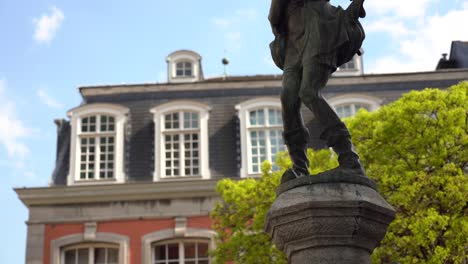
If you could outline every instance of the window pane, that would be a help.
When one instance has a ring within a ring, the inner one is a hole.
[[[114,248],[108,248],[107,251],[108,251],[107,258],[108,264],[117,264],[118,262],[118,249]]]
[[[84,248],[82,249],[78,249],[78,264],[88,264],[89,258],[89,250],[88,248]]]
[[[198,256],[199,258],[203,258],[208,257],[208,243],[198,243]]]
[[[251,155],[251,161],[250,159],[251,164],[252,172],[256,173],[260,172],[260,166],[262,161],[265,160],[266,156],[265,132],[266,131],[250,131]]]
[[[106,264],[106,249],[104,248],[96,248],[94,251],[94,258],[95,264]]]
[[[194,243],[184,243],[184,246],[185,258],[189,258],[191,259],[196,257],[196,244]]]
[[[76,252],[76,250],[74,249],[70,250],[67,250],[65,253],[65,264],[75,264]]]
[[[336,111],[339,117],[342,118],[348,117],[352,115],[351,109],[351,105],[341,105],[336,107]]]
[[[168,259],[171,260],[177,260],[179,257],[179,248],[177,243],[173,243],[175,244],[169,244],[167,245],[168,249]]]
[[[155,246],[155,260],[166,260],[166,245],[158,245],[160,246]]]
[[[363,108],[367,110],[368,111],[370,111],[370,106],[366,104],[354,104],[354,109],[356,114],[359,110],[359,109]]]
[[[268,112],[268,117],[269,125],[282,125],[282,120],[281,111],[276,109],[269,109]]]
[[[258,109],[260,110],[254,110],[249,112],[249,117],[250,125],[255,126],[261,125],[265,125],[265,113],[263,109]]]

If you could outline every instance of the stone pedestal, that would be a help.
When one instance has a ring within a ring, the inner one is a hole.
[[[353,264],[370,264],[370,254],[384,237],[389,223],[394,219],[395,211],[376,191],[376,184],[366,177],[346,174],[334,171],[308,177],[303,177],[289,181],[281,185],[277,191],[277,198],[268,212],[265,223],[266,232],[271,235],[276,246],[285,252],[289,262],[293,264],[311,263],[324,264],[336,264],[340,263]]]

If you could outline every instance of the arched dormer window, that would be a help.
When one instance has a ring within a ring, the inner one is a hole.
[[[168,64],[168,82],[173,83],[194,82],[198,81],[203,80],[203,77],[201,65],[201,56],[193,51],[187,50],[180,50],[172,53],[167,56],[166,60]]]
[[[371,96],[359,94],[348,94],[346,95],[339,96],[328,99],[329,104],[333,107],[340,118],[350,117],[353,116],[362,108],[366,109],[368,111],[374,111],[378,109],[381,103],[380,99]]]
[[[176,65],[176,73],[175,75],[177,78],[182,77],[187,77],[189,78],[193,76],[193,63],[190,61],[184,60],[180,60],[182,61],[177,61],[175,65]]]
[[[355,76],[362,75],[363,73],[363,63],[362,56],[360,56],[356,54],[350,61],[340,66],[339,67],[333,75],[336,76]]]
[[[187,101],[176,101],[158,106],[150,110],[153,115],[155,126],[155,165],[154,180],[196,177],[206,179],[210,178],[208,159],[208,129],[209,107],[203,104],[197,102]]]
[[[124,147],[124,126],[129,108],[112,104],[88,104],[70,110],[68,114],[71,119],[71,136],[70,170],[68,178],[68,185],[81,184],[124,182],[125,180],[123,155]]]
[[[283,128],[283,123],[281,113],[281,105],[279,99],[273,98],[257,98],[237,105],[238,114],[240,122],[241,146],[242,152],[241,177],[258,176],[261,172],[261,163],[266,160],[275,163],[276,155],[279,151],[285,151],[285,147],[282,136]]]

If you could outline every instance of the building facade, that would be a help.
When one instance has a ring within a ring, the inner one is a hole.
[[[279,95],[281,88],[281,76],[238,76],[203,79],[201,56],[192,51],[181,50],[167,56],[168,82],[160,84],[140,84],[79,87],[84,103],[68,111],[69,120],[55,120],[58,130],[57,159],[50,186],[39,188],[19,188],[14,190],[29,210],[26,256],[26,264],[105,263],[109,264],[168,263],[189,263],[198,264],[211,263],[207,252],[215,247],[215,232],[211,230],[210,212],[218,198],[215,189],[218,180],[226,177],[236,179],[260,176],[260,163],[265,160],[274,161],[277,152],[285,150],[282,139],[282,122]],[[345,65],[331,78],[325,91],[325,96],[341,117],[352,116],[360,107],[372,111],[399,98],[405,92],[432,87],[445,88],[468,78],[468,69],[440,69],[436,71],[415,73],[363,75],[361,58],[357,57]],[[309,111],[303,108],[303,116],[311,133],[310,147],[322,149],[326,145],[318,138],[321,128]]]

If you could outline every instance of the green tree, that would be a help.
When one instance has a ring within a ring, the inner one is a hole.
[[[398,100],[371,113],[361,110],[355,117],[347,119],[346,122],[353,136],[353,140],[366,168],[368,176],[378,183],[380,193],[397,211],[396,219],[390,225],[386,236],[372,256],[373,263],[467,263],[468,248],[468,82],[463,82],[446,90],[432,89],[405,94]],[[280,153],[277,159],[278,172],[271,172],[271,164],[263,163],[261,179],[249,179],[234,181],[226,178],[218,183],[217,190],[223,200],[215,205],[212,215],[214,228],[218,233],[218,247],[213,253],[218,263],[233,261],[237,263],[286,263],[284,255],[272,245],[269,238],[263,231],[263,224],[267,210],[275,199],[275,191],[283,171],[292,165],[286,153]],[[328,150],[313,151],[309,149],[308,154],[311,165],[311,175],[337,166],[336,155]]]
[[[368,176],[377,182],[381,194],[397,211],[396,219],[390,225],[387,234],[380,247],[375,250],[373,256],[373,263],[467,263],[468,245],[468,178],[467,174],[468,158],[468,82],[464,82],[445,90],[429,89],[419,92],[414,91],[406,94],[400,99],[374,113],[362,112],[347,122],[367,170]]]

